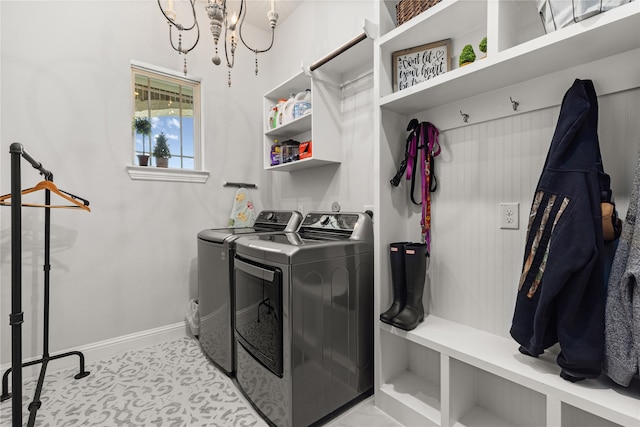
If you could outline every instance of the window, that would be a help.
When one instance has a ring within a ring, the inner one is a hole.
[[[149,155],[149,172],[153,172],[156,160],[152,155],[157,136],[163,133],[166,137],[171,155],[169,161],[168,168],[186,170],[199,171],[203,169],[201,154],[200,119],[200,81],[183,77],[176,73],[132,62],[133,115],[134,119],[147,118],[151,121],[151,135],[145,135],[134,132],[134,151],[133,155],[134,165],[138,165],[138,155]],[[166,171],[163,173],[170,173],[175,176],[176,171]],[[159,173],[164,172],[155,170]]]

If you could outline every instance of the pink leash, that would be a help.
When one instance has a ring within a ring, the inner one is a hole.
[[[426,123],[428,135],[427,143],[425,144],[425,137],[424,133],[425,129],[424,123],[421,126],[420,140],[423,141],[423,148],[421,154],[421,162],[422,166],[421,170],[422,200],[422,215],[421,222],[423,238],[427,246],[427,249],[430,254],[430,246],[431,238],[430,234],[431,224],[431,192],[436,189],[431,187],[432,179],[432,174],[431,167],[433,158],[439,155],[441,150],[438,140],[439,132],[437,128],[430,123]],[[436,151],[434,153],[434,147],[436,147]]]

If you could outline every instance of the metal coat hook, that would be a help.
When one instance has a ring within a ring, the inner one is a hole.
[[[467,123],[468,119],[469,119],[469,115],[464,113],[460,110],[460,113],[462,117],[463,122]]]
[[[511,96],[510,98],[510,102],[511,100],[512,107],[514,111],[517,111],[518,105],[519,107],[519,102],[513,100]]]

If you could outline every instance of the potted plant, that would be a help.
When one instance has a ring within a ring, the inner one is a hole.
[[[170,150],[167,144],[167,139],[164,133],[162,131],[156,138],[156,143],[153,150],[153,155],[156,159],[156,167],[168,167],[168,160],[171,156]]]
[[[137,134],[141,134],[143,139],[142,144],[142,154],[137,155],[139,162],[140,166],[148,166],[149,155],[145,155],[145,136],[151,134],[152,127],[151,122],[148,118],[144,117],[138,117],[134,119],[133,124],[133,128]]]
[[[481,41],[478,46],[480,51],[484,54],[482,58],[486,57],[487,47],[487,37],[485,36]]]
[[[460,55],[459,60],[459,64],[461,67],[469,64],[475,61],[476,57],[475,53],[472,46],[470,44],[466,44],[468,45],[465,45]]]

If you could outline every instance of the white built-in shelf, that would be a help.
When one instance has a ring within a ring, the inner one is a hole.
[[[279,99],[288,99],[292,95],[311,89],[311,96],[312,112],[272,129],[265,130],[263,140],[263,165],[265,170],[288,172],[331,164],[340,164],[340,123],[336,122],[334,112],[339,110],[340,97],[333,87],[328,87],[321,82],[315,81],[301,71],[266,94],[263,99],[264,113],[264,122],[266,127],[269,109],[277,103]],[[311,141],[312,157],[271,166],[271,147],[275,142],[281,143],[290,139],[300,142]]]
[[[535,0],[443,0],[402,25],[395,27],[395,0],[379,1],[379,35],[374,44],[374,51],[379,60],[374,66],[376,150],[379,156],[380,180],[376,189],[376,210],[379,226],[376,230],[376,256],[382,261],[376,265],[375,286],[381,298],[376,316],[389,305],[383,290],[389,288],[390,267],[386,252],[389,242],[411,240],[406,212],[399,208],[388,184],[389,175],[398,165],[390,157],[400,151],[408,119],[420,114],[437,123],[451,116],[449,128],[460,126],[459,103],[475,110],[471,120],[482,119],[479,109],[492,110],[503,117],[513,113],[508,97],[517,89],[526,89],[528,97],[522,102],[524,109],[545,108],[550,105],[540,91],[561,99],[561,94],[550,83],[559,78],[591,78],[597,75],[598,87],[610,93],[640,86],[640,0],[636,0],[545,35]],[[552,350],[535,359],[521,354],[515,340],[430,315],[416,329],[408,332],[380,322],[376,340],[377,376],[376,403],[382,410],[407,425],[436,425],[448,427],[514,426],[573,427],[591,425],[640,427],[640,382],[635,380],[629,388],[618,386],[603,375],[598,379],[571,383],[562,379]],[[445,39],[451,40],[451,66],[446,73],[397,92],[392,91],[392,54],[397,51]],[[485,35],[488,39],[488,56],[464,67],[457,66],[458,55],[465,44],[476,46]],[[502,103],[486,108],[488,99],[500,99]],[[620,86],[611,82],[621,80]]]
[[[518,350],[516,341],[430,315],[414,331],[405,331],[380,322],[382,330],[438,352],[446,356],[519,385],[603,418],[625,426],[640,426],[640,389],[617,386],[604,376],[599,379],[572,383],[559,377],[560,370],[553,355],[548,354],[535,358],[523,355]],[[382,389],[392,387],[387,384]]]
[[[280,171],[289,172],[321,166],[332,165],[336,165],[341,162],[335,161],[319,159],[316,155],[316,158],[308,158],[290,162],[268,167],[268,170]]]
[[[431,421],[436,425],[440,425],[441,420],[440,407],[440,390],[438,385],[429,382],[408,371],[405,371],[400,374],[381,386],[381,392],[402,403],[410,409],[420,414],[425,418]]]
[[[364,70],[371,70],[373,65],[373,40],[368,37],[361,41],[313,71],[306,66],[298,73],[266,93],[263,98],[264,124],[266,128],[270,107],[278,103],[278,99],[289,99],[291,94],[296,94],[311,88],[311,113],[293,120],[274,129],[265,130],[263,140],[263,166],[265,170],[290,172],[320,166],[340,164],[342,152],[340,115],[341,107],[341,85],[347,80],[356,78]],[[279,143],[291,139],[301,142],[311,141],[311,157],[277,165],[271,166],[271,148],[277,139]],[[365,21],[365,28],[372,26]]]
[[[443,0],[424,12],[379,37],[378,43],[383,52],[391,53],[395,51],[435,41],[460,37],[469,32],[470,28],[482,27],[486,28],[487,22],[487,1],[483,0],[474,1],[452,0]],[[428,31],[424,31],[428,26]]]
[[[290,122],[269,131],[265,132],[265,135],[271,137],[287,137],[292,135],[296,135],[306,131],[311,131],[312,127],[312,113],[308,114],[293,120]]]
[[[640,48],[640,1],[634,1],[558,30],[489,54],[486,58],[460,68],[455,68],[444,74],[406,89],[392,93],[390,83],[382,85],[380,104],[381,108],[403,114],[410,114],[471,97],[497,89],[516,84],[574,66]],[[390,57],[393,51],[419,44],[419,28],[428,28],[435,39],[451,37],[454,30],[446,27],[451,22],[456,22],[456,29],[478,24],[465,23],[473,14],[460,11],[468,7],[478,9],[476,16],[481,15],[483,5],[486,11],[486,1],[473,2],[445,0],[416,18],[414,22],[408,23],[391,31],[380,38],[381,57]],[[638,58],[631,56],[629,62],[637,62]]]
[[[465,414],[459,421],[454,424],[454,427],[517,427],[517,426],[487,410],[479,406],[475,406]]]

